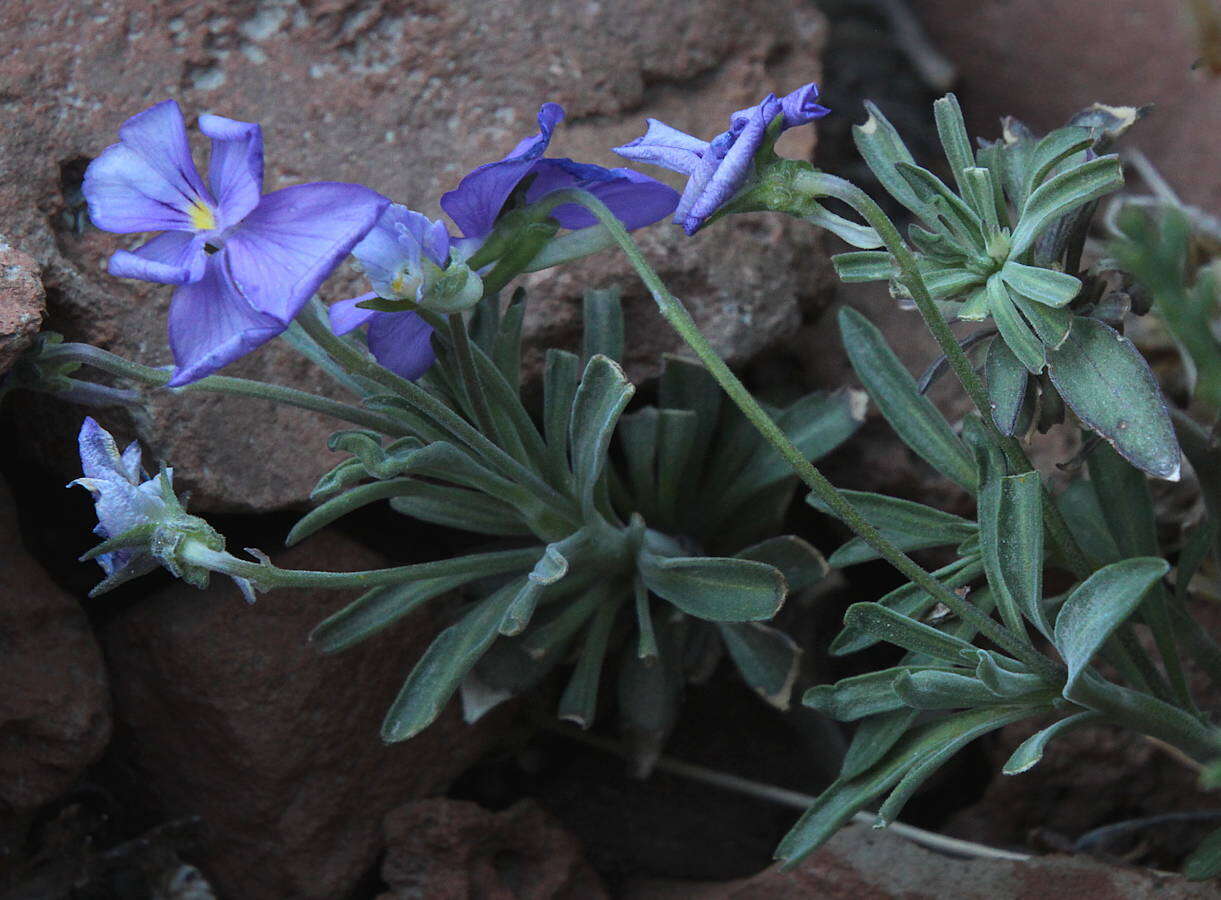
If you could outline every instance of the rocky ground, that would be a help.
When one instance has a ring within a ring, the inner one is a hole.
[[[1190,834],[1153,849],[1111,848],[1109,862],[1053,856],[1026,862],[957,859],[853,827],[790,874],[766,868],[794,811],[662,774],[636,782],[617,758],[535,728],[530,707],[512,704],[471,728],[453,708],[419,738],[387,748],[376,737],[381,715],[408,668],[445,619],[443,602],[363,647],[323,660],[305,642],[309,629],[348,598],[283,590],[248,608],[228,583],[200,592],[156,575],[92,602],[84,600],[97,568],[74,561],[91,543],[88,500],[61,487],[77,474],[72,438],[85,410],[35,394],[13,394],[0,415],[0,898],[303,898],[1036,897],[1070,889],[1084,896],[1212,897],[1211,889],[1114,862],[1121,855],[1173,867]],[[1221,175],[1211,158],[1221,127],[1217,89],[1176,0],[1062,3],[936,0],[914,5],[929,42],[867,0],[810,0],[586,3],[242,0],[226,3],[109,1],[101,4],[7,4],[1,18],[0,86],[0,374],[43,326],[155,365],[168,362],[163,323],[169,291],[105,276],[103,260],[126,240],[83,226],[80,174],[128,115],[171,95],[192,115],[208,110],[263,123],[270,188],[308,180],[357,180],[426,213],[461,175],[533,131],[538,103],[556,99],[570,115],[553,148],[577,159],[614,165],[607,148],[639,134],[648,115],[705,135],[762,92],[820,79],[838,117],[786,137],[786,152],[850,170],[844,123],[861,120],[859,99],[873,97],[928,148],[928,103],[953,78],[976,133],[992,137],[1004,111],[1044,130],[1091,101],[1157,106],[1132,139],[1186,199],[1211,209],[1221,208]],[[643,248],[724,354],[762,390],[839,386],[849,377],[829,311],[846,300],[878,322],[916,373],[932,358],[931,341],[882,291],[836,289],[827,258],[833,242],[772,218],[746,215],[690,241],[668,227],[647,232]],[[910,809],[912,822],[1000,846],[1053,851],[1107,822],[1209,804],[1177,762],[1121,735],[1082,732],[1083,743],[1019,779],[994,778],[995,766],[1025,734],[1010,728],[970,751]],[[151,424],[105,417],[122,441],[140,435],[238,546],[277,547],[330,457],[324,445],[333,423],[243,399],[157,397]],[[692,693],[669,751],[677,757],[809,793],[826,783],[841,733],[809,712],[772,713],[722,672]],[[609,253],[576,267],[528,278],[527,367],[536,377],[544,347],[575,343],[584,285],[621,285],[628,310],[628,373],[647,393],[661,354],[679,348],[620,258]],[[375,513],[276,557],[285,565],[321,559],[336,570],[436,558],[459,546],[455,535],[405,528],[401,518]],[[962,506],[873,419],[826,467],[836,483]],[[815,608],[791,610],[790,630],[824,643],[845,603],[888,587],[889,572],[865,566]],[[324,390],[320,377],[289,350],[270,345],[232,368],[234,373]],[[811,512],[795,510],[795,526],[827,549],[841,536]],[[329,301],[358,291],[356,274],[342,271],[322,289]],[[850,664],[816,655],[808,678],[840,678]],[[966,409],[946,385],[932,395],[951,417]]]

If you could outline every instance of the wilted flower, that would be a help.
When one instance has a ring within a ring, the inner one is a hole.
[[[353,251],[374,288],[373,292],[333,304],[329,310],[332,329],[341,336],[367,323],[369,349],[382,365],[405,378],[413,380],[428,370],[436,359],[431,344],[432,328],[414,311],[388,312],[364,308],[356,305],[376,298],[419,301],[442,274],[450,260],[450,237],[443,222],[434,221],[399,204],[393,204],[384,211],[375,226]]]
[[[208,572],[180,563],[175,554],[182,539],[191,538],[217,550],[224,548],[224,539],[202,519],[186,513],[173,490],[171,469],[163,468],[154,478],[148,478],[141,465],[141,450],[135,441],[120,454],[113,437],[92,418],[86,417],[77,440],[84,475],[68,484],[84,486],[93,496],[98,523],[93,531],[104,539],[102,547],[111,546],[106,552],[91,551],[85,558],[95,558],[107,576],[90,594],[96,595],[163,565],[176,576],[200,587],[207,585]],[[245,579],[234,578],[248,600],[253,600],[252,590]]]
[[[179,286],[174,293],[169,318],[169,339],[177,367],[170,386],[182,385],[208,375],[282,332],[329,274],[371,228],[388,201],[370,189],[355,184],[317,183],[293,186],[262,196],[263,150],[260,126],[207,114],[200,116],[199,129],[213,141],[207,183],[201,178],[191,157],[182,115],[177,102],[168,99],[128,119],[120,129],[120,142],[109,147],[87,167],[83,188],[92,221],[103,230],[119,233],[164,231],[134,251],[118,250],[109,262],[110,274]]]
[[[715,211],[727,202],[746,185],[751,175],[755,156],[763,145],[769,125],[782,114],[781,131],[808,123],[827,114],[829,110],[817,103],[818,88],[811,82],[779,99],[771,93],[757,105],[738,111],[731,116],[729,129],[706,142],[654,119],[648,119],[648,129],[645,135],[625,145],[614,148],[614,152],[629,159],[658,165],[691,176],[676,208],[674,219],[689,234],[694,234]]]

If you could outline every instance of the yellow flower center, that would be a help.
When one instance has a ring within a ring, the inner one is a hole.
[[[197,199],[192,203],[187,212],[193,229],[197,231],[211,231],[216,229],[216,220],[213,211],[204,201]]]

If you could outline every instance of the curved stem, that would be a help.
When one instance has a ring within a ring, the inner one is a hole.
[[[174,390],[185,392],[219,393],[256,398],[317,412],[390,435],[400,436],[406,433],[402,425],[385,416],[295,388],[228,376],[213,375]],[[48,348],[43,355],[48,359],[69,359],[110,374],[155,387],[163,387],[171,377],[167,371],[133,362],[110,352],[87,344],[67,343]]]
[[[180,561],[218,573],[248,580],[257,588],[264,591],[279,588],[320,588],[333,589],[382,587],[419,580],[460,575],[470,572],[477,564],[479,577],[517,572],[533,567],[541,552],[541,547],[536,547],[464,556],[430,562],[383,569],[346,572],[283,569],[267,561],[242,560],[224,551],[213,550],[194,539],[185,542],[178,552]]]
[[[561,201],[582,204],[610,231],[652,295],[664,317],[691,348],[746,417],[791,466],[804,483],[868,544],[901,572],[990,640],[1053,682],[1063,678],[1059,668],[1030,645],[941,583],[892,544],[858,512],[855,508],[800,451],[759,404],[713,348],[681,302],[670,293],[617,218],[596,196],[578,189],[568,189],[548,195]]]
[[[901,280],[908,289],[926,324],[966,392],[979,412],[985,426],[992,432],[1008,461],[1017,474],[1036,471],[1017,438],[1002,434],[993,422],[991,403],[985,387],[928,291],[918,267],[916,257],[906,245],[897,229],[884,212],[864,191],[844,179],[823,172],[803,173],[797,183],[798,189],[817,197],[833,197],[851,206],[875,229],[899,267]],[[1044,519],[1049,537],[1064,562],[1075,575],[1084,579],[1096,569],[1073,536],[1044,484]]]

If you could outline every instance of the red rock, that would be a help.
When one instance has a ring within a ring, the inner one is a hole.
[[[1040,0],[928,0],[913,5],[937,47],[958,66],[961,79],[960,96],[973,133],[992,139],[999,135],[998,117],[1010,113],[1041,132],[1061,125],[1071,114],[1096,101],[1114,105],[1155,105],[1148,119],[1131,131],[1124,144],[1142,148],[1187,203],[1215,211],[1221,204],[1221,172],[1215,163],[1215,148],[1221,136],[1221,83],[1196,62],[1202,56],[1189,24],[1188,5],[1176,0],[1097,0],[1050,5]]]
[[[390,812],[384,821],[388,851],[382,867],[382,877],[391,889],[378,900],[409,900],[426,897],[430,900],[466,900],[477,897],[486,900],[596,900],[608,896],[600,880],[585,860],[580,842],[531,799],[522,800],[496,814],[467,801],[438,798],[408,804]]]
[[[73,229],[80,216],[79,178],[84,164],[116,139],[116,129],[128,116],[169,95],[181,101],[189,119],[206,110],[262,123],[267,148],[267,190],[310,180],[359,181],[424,212],[438,215],[437,198],[474,165],[500,157],[533,128],[539,103],[556,99],[571,117],[554,142],[555,154],[614,166],[623,162],[607,149],[641,134],[650,115],[709,137],[725,126],[729,114],[772,90],[790,89],[817,77],[824,19],[804,0],[757,4],[709,0],[677,5],[657,0],[546,6],[524,0],[444,3],[345,0],[300,6],[268,0],[207,4],[173,0],[152,5],[120,0],[93,7],[33,0],[5,6],[0,18],[0,42],[23,50],[0,57],[0,95],[6,118],[0,138],[0,207],[14,244],[38,260],[53,296],[50,326],[150,364],[170,362],[164,329],[170,289],[112,279],[103,272],[106,256],[134,239]],[[661,267],[728,357],[740,363],[794,330],[803,303],[816,301],[828,268],[814,231],[739,220],[718,225],[691,250],[679,230],[663,225],[647,240]],[[194,397],[156,399],[153,432],[201,511],[273,509],[304,502],[325,458],[324,439],[337,426],[316,416],[247,400]],[[634,379],[656,373],[657,351],[680,346],[650,308],[625,262],[606,253],[574,274],[534,278],[536,302],[526,327],[532,360],[543,342],[575,341],[574,320],[583,288],[617,283],[635,294],[628,334]],[[327,380],[287,349],[269,345],[227,372],[288,383],[312,390],[331,390]],[[70,442],[67,432],[41,423],[27,431],[46,457]],[[339,299],[364,289],[350,271],[323,287],[324,299]],[[791,155],[809,154],[815,130],[806,127],[784,137]],[[249,461],[275,459],[275,478]],[[73,467],[65,454],[59,463],[66,477]]]
[[[103,751],[111,734],[110,697],[102,657],[87,620],[77,601],[55,585],[37,562],[24,549],[18,532],[15,503],[6,484],[0,481],[0,818],[32,811],[63,793]]]
[[[45,293],[40,279],[37,263],[28,255],[12,248],[0,235],[0,375],[8,370],[21,352],[29,346],[38,330],[45,310]]]
[[[937,900],[952,897],[956,900],[1038,900],[1058,896],[1115,900],[1141,900],[1154,896],[1166,900],[1216,897],[1215,887],[1138,869],[1114,867],[1083,857],[1040,857],[1025,861],[984,858],[960,859],[925,849],[896,834],[857,825],[842,830],[828,844],[787,873],[775,866],[749,879],[722,883],[643,882],[624,892],[625,900],[815,900]]]
[[[432,615],[425,609],[368,642],[334,656],[323,656],[306,643],[313,625],[354,598],[353,592],[276,591],[247,606],[230,581],[218,577],[204,593],[180,583],[119,614],[102,636],[112,666],[118,734],[113,758],[122,762],[143,797],[165,818],[202,815],[210,837],[195,861],[223,895],[245,900],[343,897],[372,866],[379,851],[381,816],[404,802],[441,791],[482,753],[501,720],[494,715],[475,728],[465,727],[454,704],[422,736],[388,747],[379,738],[380,721],[410,668],[437,631]],[[277,558],[278,565],[346,570],[385,566],[385,560],[339,536],[326,532]]]

